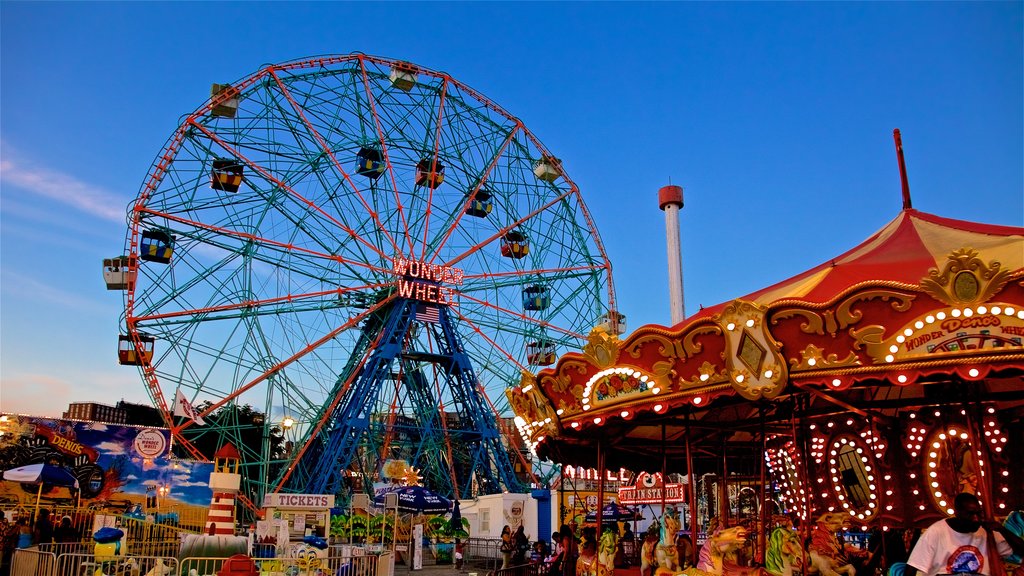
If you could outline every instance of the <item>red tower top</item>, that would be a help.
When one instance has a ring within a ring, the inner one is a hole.
[[[675,205],[682,209],[683,205],[683,188],[675,185],[668,185],[659,189],[659,208],[664,211],[667,205]]]
[[[221,446],[215,454],[214,459],[240,459],[240,454],[234,446],[230,442]]]

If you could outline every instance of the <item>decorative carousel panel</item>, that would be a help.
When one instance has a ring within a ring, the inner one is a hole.
[[[874,459],[870,448],[864,440],[849,434],[840,434],[832,438],[829,451],[829,470],[833,488],[841,505],[846,512],[860,520],[870,520],[878,511],[878,494],[873,463]]]
[[[781,438],[776,438],[769,441],[765,454],[765,458],[778,491],[778,499],[781,510],[786,513],[795,512],[801,520],[807,521],[808,515],[808,494],[800,475],[800,471],[803,465],[800,451],[791,439]]]

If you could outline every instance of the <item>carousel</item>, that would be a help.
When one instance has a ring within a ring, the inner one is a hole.
[[[539,457],[566,465],[678,474],[685,478],[685,504],[668,508],[660,526],[677,523],[698,542],[719,533],[718,551],[747,549],[747,566],[766,566],[775,574],[788,574],[801,562],[815,564],[827,576],[849,570],[848,558],[819,559],[820,548],[835,547],[840,528],[865,533],[908,533],[951,514],[955,494],[975,492],[988,515],[1001,519],[1024,506],[1024,442],[1024,228],[988,225],[937,216],[912,209],[904,178],[904,208],[892,221],[859,245],[812,269],[749,295],[702,310],[672,327],[646,325],[623,338],[597,327],[580,353],[569,353],[536,375],[523,372],[521,384],[508,392],[520,432]],[[779,543],[774,527],[798,524],[804,538]],[[677,561],[676,568],[698,564],[698,546]],[[722,573],[720,555],[702,568]],[[659,562],[653,553],[649,562],[671,570],[671,561]],[[668,548],[671,538],[664,528],[660,545]],[[892,551],[886,567],[900,556]]]

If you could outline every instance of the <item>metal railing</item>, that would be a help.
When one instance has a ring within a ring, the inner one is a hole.
[[[300,555],[296,557],[252,558],[247,556],[206,558],[190,557],[179,560],[172,556],[127,555],[112,557],[97,557],[92,553],[66,551],[72,548],[52,546],[50,550],[43,550],[38,547],[17,549],[12,558],[10,576],[94,576],[98,574],[144,574],[148,576],[175,576],[193,573],[203,576],[217,574],[229,563],[233,569],[244,565],[262,574],[298,576],[318,576],[325,574],[340,576],[394,576],[394,558],[389,550],[380,554],[368,554],[361,548],[332,548],[322,555]]]

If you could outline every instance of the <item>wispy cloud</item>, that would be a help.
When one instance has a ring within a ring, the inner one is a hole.
[[[74,292],[62,290],[40,282],[31,276],[13,271],[7,268],[0,270],[0,275],[3,279],[2,289],[7,294],[37,301],[43,301],[79,311],[87,310],[104,313],[110,311],[110,305],[99,301],[85,298]]]
[[[80,211],[109,221],[121,223],[125,221],[125,198],[109,191],[82,181],[68,174],[45,167],[39,166],[19,158],[7,142],[2,142],[3,157],[0,161],[0,184],[4,187],[13,186],[45,198],[68,205]]]

